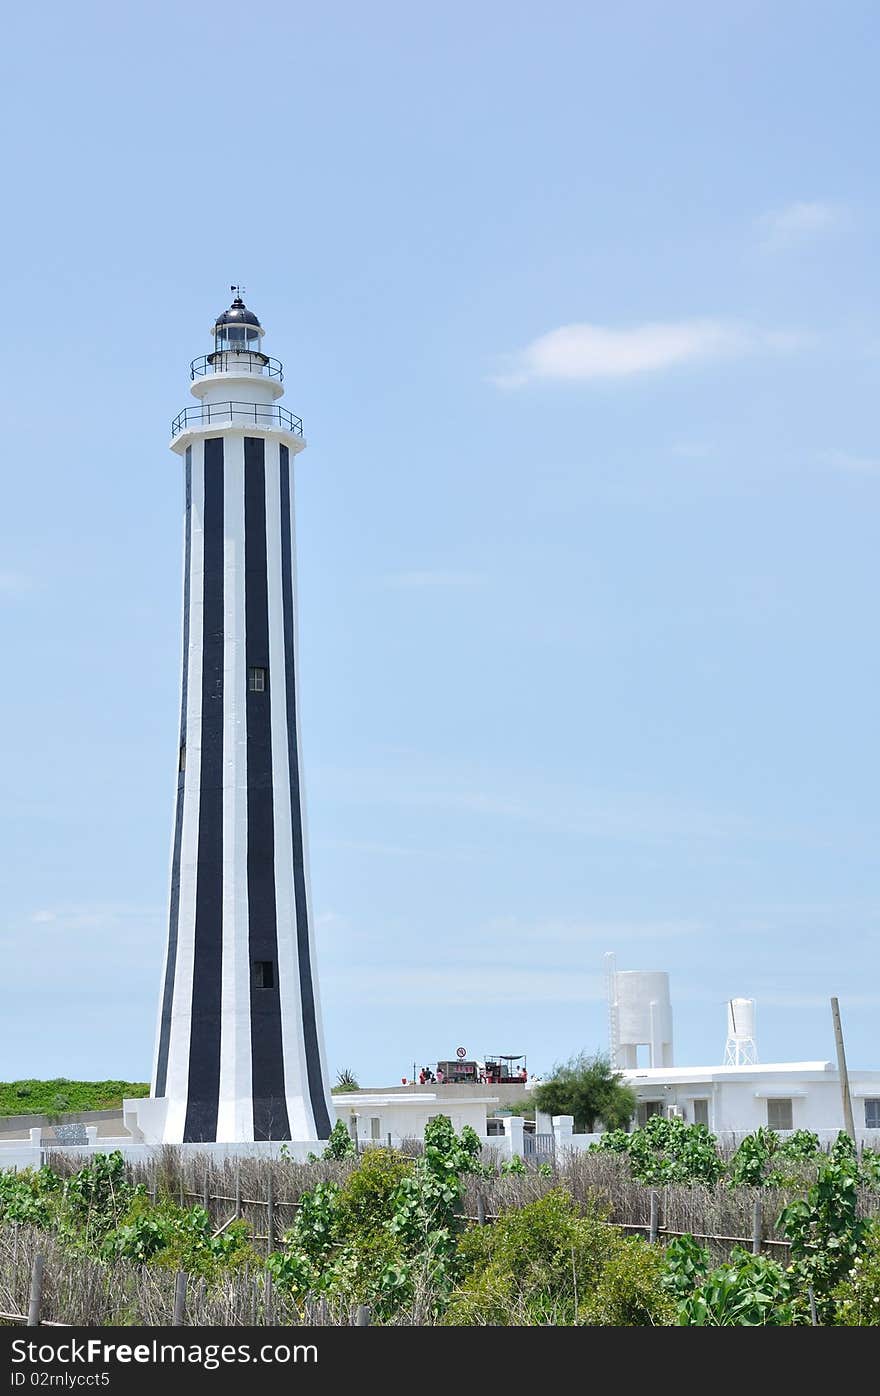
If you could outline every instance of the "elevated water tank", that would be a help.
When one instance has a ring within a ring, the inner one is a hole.
[[[724,1065],[745,1065],[757,1063],[758,1059],[756,1040],[756,1008],[754,999],[741,997],[728,1000],[727,1006],[727,1038],[724,1061]]]
[[[672,1013],[668,973],[662,972],[632,971],[615,971],[613,977],[613,998],[616,1035],[616,1065],[624,1069],[638,1066],[638,1048],[643,1045],[649,1049],[649,1064],[653,1067],[673,1066]]]

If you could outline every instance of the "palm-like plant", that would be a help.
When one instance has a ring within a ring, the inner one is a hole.
[[[359,1084],[353,1072],[349,1068],[344,1068],[338,1071],[336,1082],[333,1088],[334,1091],[350,1091],[360,1089]]]

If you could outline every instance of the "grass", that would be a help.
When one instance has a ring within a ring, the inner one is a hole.
[[[149,1083],[134,1083],[116,1080],[96,1081],[75,1081],[59,1078],[52,1080],[23,1080],[11,1082],[0,1082],[0,1116],[27,1114],[39,1115],[102,1110],[121,1108],[123,1097],[146,1097],[149,1093]]]

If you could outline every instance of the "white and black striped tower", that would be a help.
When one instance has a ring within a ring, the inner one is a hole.
[[[238,294],[214,327],[214,352],[192,362],[192,393],[199,400],[172,424],[172,449],[185,460],[185,518],[182,689],[176,807],[173,838],[168,941],[160,1006],[152,1095],[168,1101],[161,1133],[165,1142],[327,1139],[334,1115],[327,1081],[313,938],[300,752],[293,482],[293,458],[305,447],[301,421],[277,403],[283,393],[281,365],[262,351],[263,328]]]

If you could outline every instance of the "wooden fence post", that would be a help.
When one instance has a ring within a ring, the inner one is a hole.
[[[754,1202],[753,1213],[752,1254],[759,1255],[761,1251],[763,1223],[763,1207],[761,1197],[756,1197]]]
[[[484,1195],[478,1191],[476,1200],[477,1218],[478,1225],[482,1226],[486,1225],[486,1203]]]
[[[183,1166],[183,1162],[181,1161],[179,1177],[179,1204],[181,1209],[185,1208],[184,1171]]]
[[[235,1215],[236,1219],[240,1219],[242,1215],[241,1169],[240,1162],[236,1164],[235,1177]]]
[[[275,1218],[273,1174],[270,1162],[267,1175],[267,1255],[275,1249]]]
[[[659,1224],[659,1196],[656,1192],[652,1191],[650,1195],[650,1207],[649,1234],[648,1238],[651,1243],[656,1243],[658,1238]]]
[[[31,1275],[27,1326],[40,1326],[43,1283],[44,1259],[41,1253],[37,1253],[34,1258]]]
[[[357,1309],[355,1321],[355,1326],[370,1326],[371,1320],[371,1311],[369,1305],[359,1305]]]
[[[267,1270],[264,1281],[264,1326],[272,1326],[274,1321],[273,1310],[273,1289],[271,1273]]]
[[[187,1278],[187,1273],[181,1270],[176,1273],[172,1326],[183,1326],[185,1322],[185,1309]]]
[[[206,1165],[204,1177],[203,1196],[203,1203],[205,1211],[210,1214],[210,1170],[209,1165]]]
[[[812,1286],[808,1286],[808,1296],[809,1300],[812,1326],[818,1326],[818,1321],[816,1304],[814,1292]]]

